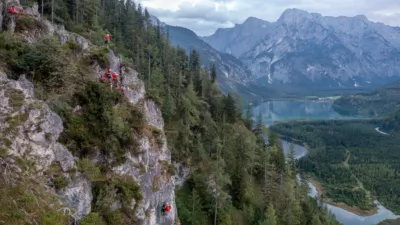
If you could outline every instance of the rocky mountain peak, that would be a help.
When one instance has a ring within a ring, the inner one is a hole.
[[[256,24],[267,24],[270,22],[254,17],[248,17],[242,24],[238,24],[244,26]]]
[[[400,75],[400,69],[399,65],[400,57],[398,53],[400,48],[400,29],[369,21],[365,15],[357,15],[352,17],[344,16],[335,17],[322,15],[317,13],[310,13],[301,9],[291,8],[285,10],[276,23],[269,23],[268,29],[262,30],[247,25],[256,23],[257,19],[253,17],[248,18],[244,23],[231,28],[227,28],[217,35],[212,35],[206,38],[210,45],[221,51],[233,54],[244,62],[252,72],[254,81],[261,77],[268,77],[269,83],[280,82],[295,84],[300,82],[302,86],[306,85],[323,84],[326,88],[343,87],[368,87]]]
[[[296,21],[307,19],[311,19],[315,16],[320,15],[318,14],[311,14],[306,11],[300,9],[292,8],[290,9],[286,9],[282,14],[278,20],[277,23],[280,24],[288,24],[292,23]]]

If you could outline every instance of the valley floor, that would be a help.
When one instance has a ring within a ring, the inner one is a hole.
[[[335,202],[331,199],[324,198],[323,201],[325,203],[341,208],[345,210],[353,213],[360,216],[371,216],[377,213],[378,209],[378,207],[374,207],[373,209],[368,210],[364,210],[358,207],[354,206],[350,206],[343,202]],[[315,179],[311,179],[310,181],[317,190],[319,199],[321,199],[322,196],[326,194],[326,192],[323,187],[323,186],[319,181],[314,178]]]
[[[333,120],[331,121],[293,122],[279,124],[271,127],[272,130],[284,136],[299,140],[309,146],[309,154],[299,160],[299,166],[302,172],[312,174],[314,184],[326,202],[363,216],[373,215],[376,211],[376,206],[372,203],[376,199],[383,205],[395,213],[400,213],[400,198],[396,193],[400,193],[400,154],[399,150],[400,140],[379,130],[375,128],[380,126],[383,121],[375,120]]]

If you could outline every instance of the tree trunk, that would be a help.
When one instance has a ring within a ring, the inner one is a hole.
[[[44,0],[41,0],[41,14],[43,18],[44,16]]]
[[[151,74],[150,61],[150,51],[149,51],[148,66],[148,86],[150,90],[151,85],[151,81],[150,78]]]
[[[51,5],[51,20],[53,24],[54,22],[54,0],[52,0]]]

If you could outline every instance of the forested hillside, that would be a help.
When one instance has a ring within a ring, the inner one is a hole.
[[[382,126],[381,126],[384,131],[389,132],[396,132],[400,131],[400,110],[398,110],[396,111],[390,115],[383,121]]]
[[[394,219],[392,220],[385,220],[378,224],[379,225],[396,225],[400,224],[400,219]]]
[[[348,121],[328,121],[298,122],[282,123],[270,128],[282,135],[299,140],[309,146],[310,150],[309,154],[299,161],[299,166],[302,171],[312,174],[322,185],[325,191],[324,195],[325,201],[342,202],[350,206],[355,206],[362,210],[369,210],[374,208],[373,201],[375,198],[383,205],[395,213],[400,212],[400,199],[398,195],[400,186],[399,174],[400,164],[400,153],[399,149],[400,143],[398,131],[387,135],[377,132],[374,128],[382,126],[383,120],[350,120]],[[355,210],[361,214],[361,210]],[[391,124],[386,123],[388,127]]]
[[[143,125],[143,116],[136,108],[129,105],[123,95],[98,82],[91,66],[98,63],[103,71],[110,65],[107,55],[108,51],[102,42],[106,29],[111,35],[110,48],[123,56],[123,65],[135,68],[146,85],[146,99],[153,99],[162,109],[168,146],[172,153],[172,160],[190,169],[190,174],[182,188],[175,191],[178,216],[182,225],[231,224],[243,224],[265,225],[280,224],[329,225],[338,223],[327,211],[308,195],[308,183],[297,184],[294,158],[287,163],[276,135],[271,135],[269,145],[264,144],[263,121],[258,121],[253,132],[250,113],[243,119],[242,110],[231,95],[222,95],[215,82],[217,74],[200,68],[199,54],[193,50],[188,57],[183,49],[173,48],[159,26],[152,26],[148,12],[130,0],[51,0],[39,1],[39,9],[49,20],[59,24],[64,24],[67,30],[80,34],[96,45],[87,55],[82,53],[82,46],[72,41],[63,46],[52,36],[41,37],[33,43],[28,43],[26,35],[39,33],[40,26],[29,16],[16,18],[16,33],[4,32],[0,33],[1,69],[16,80],[23,73],[34,84],[36,97],[45,101],[62,118],[65,128],[59,139],[78,160],[78,171],[88,178],[92,185],[93,200],[90,214],[81,221],[81,225],[124,224],[137,224],[130,204],[144,199],[132,177],[110,176],[111,170],[127,160],[125,153],[130,150],[133,155],[140,155],[138,144],[132,136],[148,135],[154,146],[163,144],[159,129]],[[65,215],[53,208],[36,207],[36,195],[28,191],[32,184],[25,185],[22,179],[13,189],[2,182],[0,202],[7,207],[0,209],[0,223],[16,224],[31,223],[38,220],[40,224],[69,224]],[[62,173],[58,165],[42,176],[43,181],[49,173],[56,177],[54,188],[60,190],[67,185],[67,181],[56,174]],[[166,164],[166,173],[175,175],[175,167]],[[31,6],[35,1],[23,0],[23,7]],[[113,204],[116,199],[122,204],[116,210]],[[0,148],[0,159],[8,157]],[[158,190],[156,177],[152,191]],[[18,104],[20,100],[16,94],[13,103]],[[15,199],[14,204],[5,204]]]
[[[385,117],[393,113],[400,105],[400,86],[399,82],[385,87],[380,88],[375,91],[368,93],[364,93],[352,95],[347,95],[340,98],[335,101],[333,105],[334,109],[339,113],[345,115],[359,115],[373,117]]]

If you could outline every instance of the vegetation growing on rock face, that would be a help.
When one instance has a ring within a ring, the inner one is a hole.
[[[2,206],[0,212],[0,224],[31,224],[35,222],[38,224],[49,225],[64,225],[70,222],[70,218],[58,209],[62,209],[62,205],[60,205],[56,196],[49,193],[43,183],[45,183],[44,177],[40,177],[32,173],[33,169],[32,167],[25,168],[21,167],[25,176],[19,176],[17,171],[7,161],[10,156],[6,155],[0,155],[0,163],[1,167],[0,172],[0,178],[1,182],[0,187],[0,203]],[[31,163],[25,160],[21,159],[25,165],[30,165]]]
[[[7,97],[9,106],[10,106],[15,110],[17,110],[24,104],[25,96],[23,92],[17,89],[11,88],[7,88],[3,91],[5,91],[5,97]]]
[[[65,4],[69,1],[55,0],[55,22],[64,24],[68,30],[81,34],[96,44],[102,44],[103,31],[100,27],[108,29],[112,35],[111,48],[122,54],[139,73],[146,85],[147,97],[155,100],[162,109],[168,145],[174,161],[189,165],[193,171],[181,190],[177,190],[177,206],[181,223],[186,225],[225,224],[338,224],[327,211],[317,204],[315,200],[307,196],[308,188],[307,183],[297,184],[293,162],[287,164],[276,136],[272,135],[270,145],[264,144],[262,120],[253,131],[249,117],[245,122],[241,115],[242,110],[234,101],[233,95],[222,95],[213,77],[208,76],[208,71],[201,69],[199,55],[193,50],[187,56],[185,50],[171,47],[160,26],[151,26],[149,13],[131,1],[107,0],[89,0],[84,4]],[[78,159],[78,170],[92,181],[92,213],[82,220],[82,224],[133,224],[135,219],[131,206],[144,199],[138,186],[131,177],[117,177],[109,172],[111,168],[124,162],[126,152],[139,153],[134,136],[142,136],[145,128],[143,114],[140,109],[130,106],[121,95],[94,80],[96,76],[88,67],[96,61],[104,69],[109,63],[105,56],[106,51],[103,47],[93,48],[85,60],[75,53],[81,51],[79,47],[70,43],[63,47],[54,37],[44,37],[32,44],[28,44],[16,34],[0,33],[0,63],[14,79],[24,72],[34,84],[38,97],[48,102],[53,110],[64,120],[64,131],[59,138]],[[53,224],[66,224],[59,217],[53,217]],[[51,7],[44,5],[45,16],[50,17]],[[58,188],[64,188],[67,183],[60,179],[57,183]],[[164,165],[168,174],[174,174],[171,165]],[[93,157],[108,159],[93,163]],[[152,135],[159,137],[158,130],[152,130]],[[1,195],[0,202],[9,197]],[[156,181],[153,189],[159,188]],[[0,221],[4,220],[4,215],[0,215]]]

